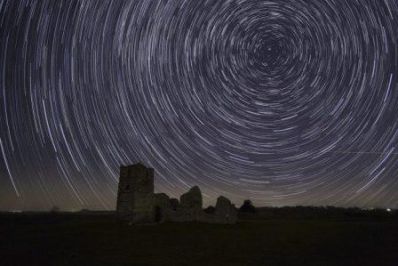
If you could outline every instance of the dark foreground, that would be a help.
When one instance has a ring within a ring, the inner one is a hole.
[[[142,265],[398,265],[398,224],[396,219],[383,218],[297,219],[286,219],[274,218],[267,220],[247,220],[234,225],[217,225],[190,223],[131,226],[117,222],[111,214],[0,214],[0,266],[15,265]]]

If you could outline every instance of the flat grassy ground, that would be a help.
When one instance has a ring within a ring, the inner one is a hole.
[[[124,265],[398,265],[398,224],[396,220],[383,218],[323,219],[280,219],[249,221],[242,221],[235,225],[217,225],[193,223],[168,223],[157,225],[128,226],[115,220],[113,215],[53,214],[0,214],[0,265],[109,265],[113,266]]]

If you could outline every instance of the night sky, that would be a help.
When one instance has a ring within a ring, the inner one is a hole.
[[[238,205],[246,198],[261,206],[321,205],[398,208],[398,2],[394,0],[290,0],[256,1],[252,0],[166,1],[155,0],[113,1],[68,0],[0,1],[0,210],[46,210],[55,205],[65,210],[115,209],[119,166],[140,161],[155,169],[155,190],[177,197],[194,185],[199,185],[203,192],[205,205],[214,203],[217,195],[225,195]]]

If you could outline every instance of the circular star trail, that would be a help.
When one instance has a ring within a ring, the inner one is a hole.
[[[397,84],[398,46],[398,6],[395,0],[373,1],[369,0],[347,1],[328,0],[316,1],[293,0],[277,1],[232,0],[186,1],[0,1],[0,209],[45,209],[57,204],[65,209],[96,208],[112,209],[115,205],[119,166],[140,161],[156,169],[156,189],[176,197],[193,185],[199,185],[204,193],[205,203],[213,203],[220,193],[230,198],[238,205],[247,197],[259,205],[324,205],[374,207],[398,207],[398,149],[398,88]]]

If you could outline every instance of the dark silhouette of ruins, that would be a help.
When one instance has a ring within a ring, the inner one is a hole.
[[[218,197],[216,206],[213,212],[205,212],[202,207],[202,195],[199,187],[195,186],[180,197],[180,200],[171,198],[164,193],[154,193],[154,168],[148,168],[140,163],[129,166],[121,166],[117,201],[117,213],[120,218],[135,223],[158,223],[166,221],[180,222],[193,221],[212,223],[236,223],[237,219],[237,210],[230,200],[222,196]]]

